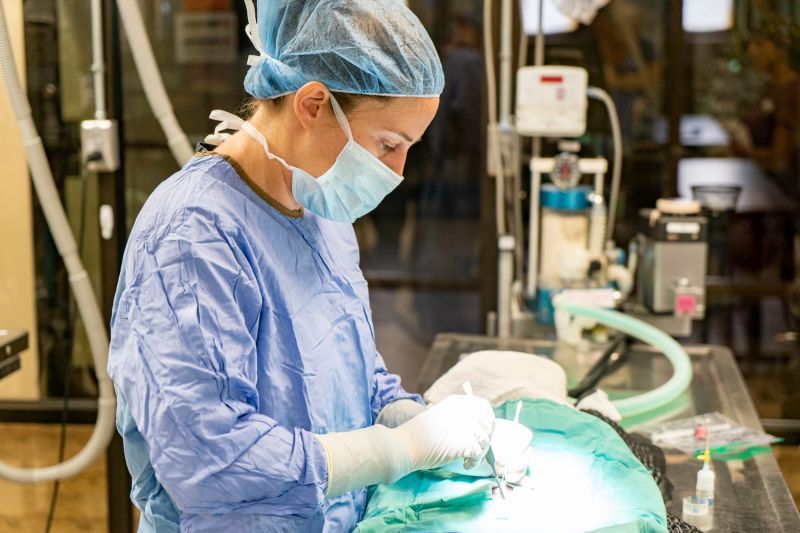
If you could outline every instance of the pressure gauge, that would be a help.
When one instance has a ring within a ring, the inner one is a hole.
[[[576,154],[568,152],[563,152],[554,157],[554,165],[550,177],[553,183],[560,189],[568,189],[577,186],[581,178],[581,173],[579,169],[579,159]]]

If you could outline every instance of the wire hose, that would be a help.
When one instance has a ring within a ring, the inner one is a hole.
[[[160,124],[166,136],[168,146],[180,168],[193,157],[194,151],[186,135],[182,130],[176,118],[161,77],[158,68],[141,14],[138,1],[132,0],[116,0],[122,24],[129,42],[131,51],[145,94],[153,113]]]
[[[670,403],[682,395],[689,387],[692,377],[692,368],[690,359],[683,347],[667,334],[648,324],[617,311],[580,306],[567,302],[557,297],[554,303],[557,312],[562,311],[574,316],[585,317],[626,334],[661,350],[673,366],[674,373],[667,382],[656,389],[631,397],[612,401],[614,405],[623,417],[629,417],[654,410]]]
[[[606,91],[597,87],[589,87],[587,90],[587,95],[602,102],[606,107],[610,122],[614,147],[611,190],[610,189],[607,219],[606,239],[613,240],[614,236],[614,229],[621,183],[621,175],[623,154],[622,147],[622,138],[619,117],[614,101]]]
[[[497,86],[494,53],[492,21],[493,7],[493,0],[485,0],[484,5],[483,19],[484,29],[484,49],[486,78],[487,83],[486,87],[487,91],[486,97],[489,121],[488,137],[489,149],[486,155],[492,159],[489,163],[489,167],[495,176],[495,214],[497,235],[506,234],[505,205],[505,192],[506,187],[505,178],[505,164],[502,157],[503,153],[498,117]]]
[[[78,454],[66,461],[52,466],[32,469],[14,467],[0,462],[0,477],[19,483],[34,483],[72,477],[86,468],[106,449],[115,430],[115,399],[113,386],[106,370],[109,344],[104,321],[88,276],[78,254],[77,246],[59,197],[42,143],[32,119],[30,106],[22,90],[13,56],[4,6],[0,1],[0,67],[13,112],[19,125],[34,187],[44,215],[59,253],[64,261],[77,306],[83,318],[95,367],[99,389],[97,421],[89,441]]]

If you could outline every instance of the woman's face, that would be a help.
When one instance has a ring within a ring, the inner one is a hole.
[[[435,116],[439,103],[439,98],[417,98],[395,97],[396,98],[376,99],[365,98],[352,109],[348,116],[354,140],[374,155],[396,173],[402,176],[408,152],[412,145],[419,141]]]
[[[407,155],[411,146],[419,140],[435,116],[439,103],[439,98],[393,97],[377,98],[359,97],[352,108],[345,112],[355,141],[374,155],[396,173],[402,176]],[[305,88],[299,91],[294,102],[295,114],[302,126],[302,134],[295,139],[294,145],[296,165],[317,178],[330,168],[347,142],[347,137],[335,117],[328,99],[328,93],[315,91],[306,94]]]

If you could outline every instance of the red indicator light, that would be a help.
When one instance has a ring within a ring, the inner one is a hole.
[[[563,83],[563,76],[559,76],[552,75],[548,76],[541,76],[540,81],[541,79],[541,83]]]

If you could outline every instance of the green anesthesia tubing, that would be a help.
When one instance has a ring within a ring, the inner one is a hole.
[[[585,317],[631,336],[660,350],[672,364],[674,372],[671,378],[660,387],[633,397],[615,400],[613,403],[623,417],[630,417],[657,409],[675,400],[685,392],[691,382],[692,370],[690,358],[681,345],[668,335],[654,327],[617,311],[579,306],[556,299],[555,305],[556,311],[563,311],[575,316]]]

